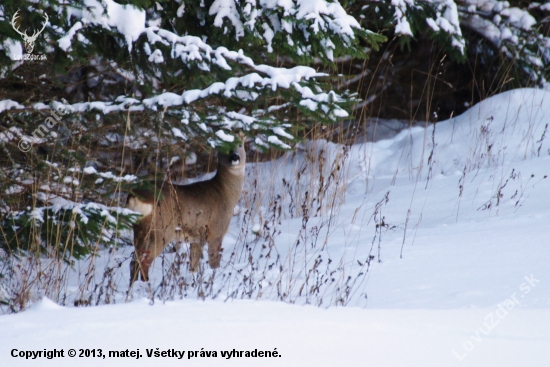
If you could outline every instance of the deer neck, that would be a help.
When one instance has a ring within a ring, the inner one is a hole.
[[[242,190],[244,181],[244,168],[237,170],[233,170],[223,166],[218,166],[217,172],[213,179],[214,184],[220,189],[218,190],[224,191],[225,194],[235,205],[239,199],[241,195]]]

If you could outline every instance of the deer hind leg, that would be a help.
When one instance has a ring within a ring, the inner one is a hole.
[[[208,248],[209,264],[212,269],[215,269],[219,267],[221,259],[222,251],[223,250],[221,246],[222,240],[223,239],[219,238],[208,243]]]
[[[190,248],[190,271],[194,273],[198,271],[199,269],[200,261],[202,257],[202,252],[203,244],[199,243],[191,243]]]

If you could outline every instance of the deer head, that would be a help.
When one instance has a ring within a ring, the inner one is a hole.
[[[30,36],[26,33],[19,31],[19,27],[16,26],[15,22],[18,17],[19,10],[13,15],[11,23],[14,30],[22,36],[24,43],[25,52],[29,54],[32,53],[34,47],[34,43],[39,35],[45,28],[48,22],[48,18],[47,14],[44,14],[45,21],[42,28],[38,31],[36,31]]]

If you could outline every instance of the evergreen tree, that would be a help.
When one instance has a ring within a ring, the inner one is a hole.
[[[368,107],[367,116],[435,121],[459,114],[482,99],[505,90],[520,87],[533,87],[548,88],[550,64],[550,36],[547,18],[550,13],[550,2],[478,0],[390,0],[378,1],[358,0],[349,2],[349,12],[360,21],[362,26],[388,36],[389,41],[380,52],[372,53],[368,64],[341,61],[341,71],[345,71],[356,84],[346,84],[346,88],[357,88],[365,101],[362,106]],[[387,100],[394,101],[388,105]]]
[[[35,253],[61,257],[69,261],[95,251],[98,245],[119,244],[118,231],[129,227],[136,216],[122,208],[121,195],[141,177],[150,178],[181,157],[181,151],[204,144],[224,151],[237,142],[236,131],[243,131],[259,147],[290,148],[296,133],[313,123],[331,123],[346,116],[354,97],[346,92],[338,94],[331,90],[326,74],[309,66],[315,59],[330,70],[333,59],[347,55],[357,58],[366,58],[366,46],[376,48],[382,37],[366,30],[336,2],[323,0],[266,2],[222,0],[206,1],[158,1],[136,0],[117,3],[112,0],[81,0],[73,2],[6,1],[0,7],[0,150],[0,180],[3,188],[0,194],[0,248],[8,255]]]

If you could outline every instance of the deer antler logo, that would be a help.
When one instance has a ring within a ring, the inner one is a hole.
[[[12,19],[11,24],[14,30],[22,36],[24,42],[24,46],[26,53],[31,54],[34,47],[34,43],[39,35],[40,35],[45,28],[48,23],[48,18],[47,14],[44,14],[45,21],[41,30],[39,31],[35,31],[30,37],[27,33],[27,31],[23,32],[19,31],[19,27],[16,26],[15,22],[18,17],[19,10],[13,15]]]

